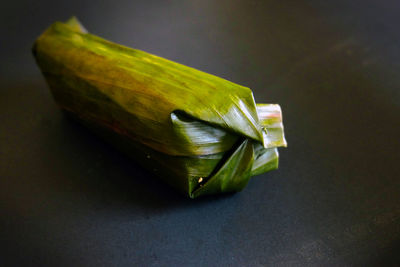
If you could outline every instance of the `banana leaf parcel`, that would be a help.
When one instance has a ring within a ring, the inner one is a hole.
[[[255,104],[251,90],[223,79],[142,51],[125,47],[105,40],[87,32],[75,17],[65,23],[55,22],[37,39],[33,47],[33,53],[57,103],[61,108],[139,162],[170,185],[192,198],[202,195],[240,191],[245,187],[251,177],[278,168],[278,147],[286,146],[283,130],[281,110],[277,104]]]

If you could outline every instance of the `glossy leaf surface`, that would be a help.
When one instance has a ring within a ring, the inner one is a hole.
[[[168,183],[191,197],[222,192],[240,191],[247,183],[250,177],[276,168],[278,164],[277,146],[286,146],[283,131],[281,111],[278,105],[268,104],[256,105],[251,90],[223,79],[171,61],[137,50],[115,44],[88,33],[76,19],[73,18],[66,23],[57,22],[50,26],[36,41],[33,50],[36,60],[44,75],[59,106],[133,157]]]

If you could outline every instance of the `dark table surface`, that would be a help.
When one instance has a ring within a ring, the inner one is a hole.
[[[0,10],[0,71],[0,265],[25,266],[293,266],[301,265],[344,266],[394,265],[400,263],[400,161],[399,152],[400,122],[399,118],[400,96],[400,5],[398,1],[204,1],[98,1],[7,1]],[[54,21],[67,19],[71,15],[77,15],[88,30],[107,39],[165,57],[247,86],[253,89],[257,102],[278,103],[282,106],[289,148],[281,149],[280,169],[254,178],[241,193],[195,200],[186,199],[157,180],[139,166],[79,125],[65,118],[55,104],[30,52],[34,39]]]

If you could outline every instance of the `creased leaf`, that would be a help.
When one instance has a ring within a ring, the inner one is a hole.
[[[250,177],[278,167],[277,147],[286,146],[283,130],[281,111],[279,105],[267,104],[256,104],[251,90],[223,79],[145,52],[115,44],[87,32],[80,22],[74,17],[65,23],[57,22],[50,26],[35,42],[33,52],[37,62],[49,85],[55,100],[60,107],[131,156],[168,183],[191,197],[222,192],[240,191],[247,183]]]

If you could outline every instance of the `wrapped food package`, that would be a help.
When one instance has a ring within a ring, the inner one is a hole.
[[[275,104],[256,104],[251,90],[226,80],[142,51],[125,47],[105,40],[87,32],[75,17],[65,23],[55,22],[37,39],[33,47],[33,54],[50,88],[55,101],[61,108],[98,134],[126,153],[163,180],[181,192],[192,198],[208,194],[240,191],[245,187],[251,177],[278,168],[278,153],[277,148],[286,146],[283,130],[281,108]]]

